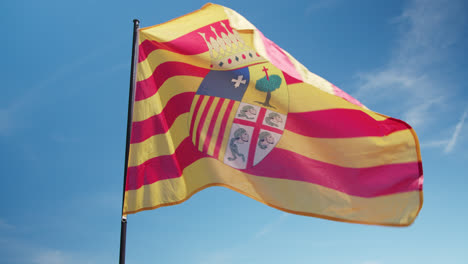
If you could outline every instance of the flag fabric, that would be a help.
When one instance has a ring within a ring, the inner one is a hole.
[[[197,192],[211,186],[224,186],[272,207],[291,213],[345,222],[394,226],[407,226],[413,222],[422,206],[422,164],[417,136],[412,128],[405,122],[373,112],[334,85],[309,71],[288,53],[268,39],[246,19],[231,9],[208,3],[202,9],[162,24],[139,30],[137,78],[124,206],[124,215],[184,202]]]

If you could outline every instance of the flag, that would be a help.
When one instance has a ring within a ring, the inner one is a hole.
[[[139,34],[137,77],[124,205],[124,215],[184,202],[197,192],[211,186],[224,186],[270,206],[290,213],[346,222],[394,226],[407,226],[413,222],[422,206],[422,165],[418,140],[414,130],[405,122],[373,112],[334,85],[309,71],[288,53],[267,38],[246,19],[231,9],[219,5],[207,4],[202,9],[162,24],[140,29]]]

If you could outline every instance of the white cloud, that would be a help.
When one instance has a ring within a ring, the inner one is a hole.
[[[122,201],[122,193],[105,191],[102,191],[94,193],[89,193],[85,195],[80,195],[76,197],[71,201],[73,205],[78,206],[82,205],[86,205],[87,210],[93,209],[94,210],[100,210],[104,209],[111,210],[120,210]]]
[[[282,213],[279,217],[263,226],[263,227],[260,231],[255,234],[254,238],[259,238],[273,231],[274,228],[281,224],[285,220],[288,215],[288,213]]]
[[[285,221],[289,214],[284,212],[273,220],[261,227],[260,230],[251,237],[243,242],[242,244],[234,245],[230,247],[225,248],[216,250],[211,250],[209,252],[204,253],[199,263],[207,264],[224,263],[224,264],[231,263],[241,263],[244,261],[240,261],[240,257],[245,250],[245,248],[250,246],[250,244],[254,243],[256,239],[263,237],[271,232],[282,223]]]
[[[444,150],[445,153],[449,153],[453,151],[461,130],[462,130],[463,125],[468,113],[468,110],[466,110],[463,114],[460,120],[457,124],[451,138],[446,146]]]
[[[463,135],[462,131],[464,123],[468,115],[468,110],[465,110],[465,111],[462,115],[458,123],[457,123],[453,132],[448,138],[435,140],[424,142],[421,143],[421,148],[436,148],[443,149],[444,153],[447,154],[452,152],[457,144],[459,140],[461,135]]]
[[[394,20],[395,23],[399,23],[403,30],[400,36],[398,49],[393,60],[394,63],[411,68],[415,67],[419,69],[428,66],[445,58],[447,51],[451,45],[455,43],[459,37],[459,31],[463,26],[463,12],[461,6],[461,1],[452,1],[448,5],[446,1],[440,0],[414,0],[409,2],[401,15]]]
[[[439,98],[430,98],[432,99],[427,99],[427,101],[423,102],[422,103],[411,107],[405,112],[403,114],[402,118],[413,127],[423,127],[425,122],[431,122],[434,116],[427,114],[432,111],[433,108],[437,108],[437,105],[441,103],[443,99]]]
[[[20,239],[20,240],[13,237],[4,237],[0,239],[0,245],[2,257],[12,263],[39,264],[68,264],[81,263],[76,261],[74,257],[60,250],[43,248],[42,246],[38,245],[31,244],[30,241]]]
[[[212,264],[225,263],[223,264],[231,263],[235,263],[234,259],[238,256],[238,252],[234,249],[225,249],[227,250],[216,251],[212,251],[205,254],[203,258],[199,263],[202,264]]]
[[[33,251],[31,259],[28,263],[39,264],[87,264],[110,263],[115,261],[115,256],[107,254],[108,252],[99,253],[81,252],[69,252],[61,250],[55,249],[37,249],[37,248]]]
[[[4,220],[0,218],[0,230],[10,230],[15,229],[15,226],[8,223]]]
[[[62,252],[58,250],[48,250],[40,252],[33,258],[33,263],[38,264],[63,264],[70,263],[70,261],[69,256],[67,256]]]
[[[5,105],[1,106],[0,111],[0,136],[5,136],[10,134],[14,128],[20,125],[25,120],[22,120],[21,113],[34,107],[37,107],[38,103],[44,103],[44,100],[36,100],[39,98],[53,98],[44,95],[52,93],[57,89],[56,83],[64,78],[77,71],[81,67],[85,65],[102,54],[99,50],[95,50],[86,56],[80,57],[75,60],[69,60],[72,62],[62,65],[54,70],[51,74],[46,75],[47,77],[34,84],[27,90],[26,90],[16,98],[12,98],[12,100]],[[63,95],[62,89],[59,93]],[[18,120],[20,122],[14,122]],[[54,98],[59,98],[55,96]]]
[[[92,255],[87,252],[69,252],[61,250],[56,249],[44,248],[31,248],[31,259],[26,263],[39,264],[88,264],[107,263],[113,259],[113,256]]]
[[[388,60],[380,69],[356,74],[360,82],[357,92],[352,95],[372,109],[384,112],[405,120],[419,132],[440,118],[440,112],[450,106],[448,97],[452,96],[457,87],[447,82],[439,71],[446,68],[446,64],[450,63],[451,49],[460,37],[464,25],[462,1],[451,1],[449,6],[444,0],[412,0],[406,5],[401,15],[392,20],[392,24],[399,28],[399,34]]]
[[[45,246],[48,242],[45,236],[41,242],[38,241],[34,242],[30,239],[26,238],[21,238],[14,234],[20,232],[24,234],[25,229],[19,226],[14,226],[8,223],[4,220],[0,218],[0,229],[12,229],[11,234],[3,234],[0,238],[0,263],[13,263],[36,264],[91,264],[110,263],[115,261],[115,255],[111,252],[98,249],[90,250],[82,249],[70,251],[71,250],[64,250],[61,248],[53,248]]]
[[[449,140],[432,140],[434,141],[430,141],[421,143],[421,148],[440,148],[446,146],[449,142]]]

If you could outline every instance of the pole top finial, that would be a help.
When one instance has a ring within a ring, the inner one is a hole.
[[[133,19],[133,21],[135,25],[139,25],[140,21],[137,19]]]

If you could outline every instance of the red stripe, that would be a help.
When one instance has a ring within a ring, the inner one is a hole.
[[[191,121],[189,134],[192,139],[194,131],[194,126],[198,112],[200,108],[202,102],[204,98],[203,94],[198,97],[198,100],[195,106],[194,111],[191,117]]]
[[[206,156],[197,150],[193,145],[190,137],[186,137],[177,148],[173,155],[160,156],[149,160],[138,166],[130,167],[128,168],[126,190],[135,190],[144,185],[151,184],[158,181],[168,179],[180,177],[184,168],[201,158],[206,157]]]
[[[253,167],[242,171],[257,176],[313,183],[351,195],[369,198],[397,193],[422,190],[422,178],[421,163],[417,162],[385,165],[367,168],[347,168],[314,160],[286,150],[275,148],[260,163]],[[153,183],[161,180],[180,177],[184,168],[206,155],[198,151],[193,145],[190,138],[186,138],[172,155],[156,157],[147,161],[141,165],[129,168],[126,189],[131,190],[137,189],[143,185]]]
[[[169,61],[158,65],[152,75],[148,78],[144,80],[137,82],[137,87],[135,95],[135,101],[143,100],[154,95],[165,81],[171,77],[183,75],[188,76],[205,77],[210,70],[191,65],[186,63],[173,61]]]
[[[289,75],[285,72],[284,71],[282,72],[287,85],[298,83],[302,83],[303,81],[300,80],[293,77]]]
[[[389,118],[382,121],[377,121],[363,111],[348,109],[330,109],[318,111],[297,113],[289,113],[285,129],[308,137],[329,138],[344,138],[357,137],[378,136],[382,137],[390,134],[394,132],[410,128],[406,123],[397,119]]]
[[[255,154],[255,150],[257,146],[258,136],[259,138],[259,132],[261,127],[266,113],[266,109],[265,108],[261,108],[256,122],[254,125],[254,129],[252,135],[252,137],[249,148],[247,164],[247,168],[252,167],[253,165],[254,158]]]
[[[141,121],[133,122],[132,127],[131,143],[138,143],[143,141],[154,135],[159,134],[166,133],[172,125],[177,117],[182,114],[189,112],[192,101],[195,94],[194,92],[186,92],[174,96],[169,100],[161,113],[157,115],[152,116],[145,120]]]
[[[145,60],[150,53],[156,50],[161,49],[166,50],[180,54],[185,55],[193,55],[203,53],[209,50],[203,38],[199,33],[205,33],[208,41],[210,37],[217,38],[211,28],[213,26],[220,35],[222,31],[223,32],[227,33],[225,29],[221,25],[219,22],[224,22],[224,23],[230,31],[232,31],[228,20],[223,20],[200,28],[182,36],[171,41],[165,42],[160,42],[153,40],[146,39],[140,44],[139,49],[139,62]]]
[[[219,112],[225,99],[223,98],[219,98],[219,100],[214,111],[214,113],[208,129],[207,134],[205,141],[203,145],[203,152],[207,154],[208,150],[211,139],[214,129],[214,127],[218,118]]]
[[[235,101],[231,100],[228,105],[223,117],[223,119],[220,127],[220,131],[218,135],[217,141],[215,147],[214,154],[213,156],[217,159],[219,156],[219,154],[222,143],[224,136],[225,130],[227,125],[227,121],[234,105],[235,103]]]
[[[273,127],[261,124],[263,123],[261,122],[259,126],[260,126],[261,129],[267,130],[275,133],[282,134],[283,134],[283,130]],[[235,118],[237,119],[234,119],[233,123],[235,123],[247,126],[255,126],[255,123],[251,121]],[[263,116],[262,120],[264,118]]]
[[[208,101],[203,111],[202,115],[198,124],[196,136],[196,140],[195,147],[198,148],[200,140],[202,130],[208,113],[213,101],[214,101],[214,97],[213,96],[209,96]]]
[[[367,168],[350,168],[342,167],[310,159],[293,152],[276,148],[258,164],[254,167],[243,171],[250,174],[267,177],[308,182],[316,184],[342,192],[351,195],[363,197],[374,197],[404,192],[420,190],[420,177],[422,177],[422,173],[419,169],[420,163],[418,162],[385,165]]]
[[[188,43],[189,39],[195,37],[200,39],[196,39],[197,42],[204,41],[201,36],[196,33],[192,32],[187,35],[181,37],[172,41],[166,42],[160,42],[152,40],[144,40],[139,47],[139,55],[138,62],[142,62],[148,57],[150,53],[156,50],[161,49],[166,50],[183,55],[194,55],[202,53],[208,51],[208,47],[205,45],[193,45]]]

